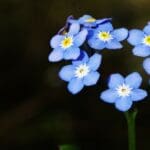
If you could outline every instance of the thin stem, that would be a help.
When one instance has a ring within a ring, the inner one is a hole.
[[[126,120],[127,120],[128,130],[128,142],[129,150],[136,150],[136,138],[135,125],[135,121],[137,113],[137,110],[136,110],[129,112],[130,111],[125,112]]]

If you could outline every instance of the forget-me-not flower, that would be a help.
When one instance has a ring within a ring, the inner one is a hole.
[[[80,25],[78,23],[74,23],[70,25],[69,31],[61,35],[60,34],[56,35],[50,40],[50,44],[53,49],[48,58],[50,62],[57,62],[63,59],[67,60],[74,59],[78,58],[78,57],[80,54],[80,49],[79,47],[83,44],[86,39],[87,33],[88,33],[86,29],[84,29],[80,30]]]
[[[134,55],[143,57],[150,56],[150,24],[147,24],[144,28],[143,30],[135,29],[130,30],[129,33],[129,38],[127,39],[130,44],[136,47],[133,48],[133,53]]]
[[[113,19],[110,18],[96,19],[90,15],[84,15],[78,19],[74,19],[72,18],[68,19],[69,24],[70,23],[74,23],[77,22],[85,27],[95,27],[100,24],[107,23],[105,22],[109,22]]]
[[[67,82],[69,82],[68,85],[68,89],[72,94],[76,94],[82,90],[84,86],[88,86],[95,85],[97,82],[100,76],[99,72],[97,72],[97,70],[99,67],[101,63],[101,59],[102,59],[101,55],[97,54],[95,54],[90,57],[90,59],[86,54],[84,58],[80,60],[80,59],[76,61],[73,61],[71,65],[64,66],[61,70],[60,69],[59,75],[61,79]]]
[[[118,74],[112,74],[110,77],[110,79],[108,85],[109,89],[101,93],[100,98],[104,101],[108,103],[114,103],[116,108],[121,111],[126,111],[130,109],[134,101],[139,101],[143,99],[147,96],[147,92],[144,90],[139,88],[142,82],[142,78],[139,73],[136,72],[129,74],[125,79],[122,75]]]
[[[146,72],[150,75],[150,58],[146,58],[143,63],[143,66]]]
[[[109,23],[105,23],[98,26],[94,31],[93,36],[90,37],[88,41],[88,43],[90,47],[95,49],[97,50],[101,50],[105,48],[110,49],[118,49],[122,48],[122,44],[119,42],[122,41],[127,38],[128,34],[128,30],[124,28],[114,29],[111,23],[107,22]]]

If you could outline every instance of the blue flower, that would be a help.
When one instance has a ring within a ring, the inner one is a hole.
[[[57,62],[63,59],[68,60],[72,59],[76,59],[80,54],[80,49],[79,47],[83,44],[86,39],[87,33],[88,33],[86,29],[82,29],[80,32],[80,25],[78,23],[75,23],[71,24],[68,32],[61,35],[60,34],[56,35],[50,40],[50,44],[53,49],[53,50],[48,57],[49,61],[53,62]]]
[[[110,49],[118,49],[122,48],[122,46],[120,42],[121,41],[122,41],[127,38],[128,34],[128,30],[124,28],[115,29],[114,31],[113,27],[111,23],[104,23],[106,24],[102,24],[98,26],[99,27],[94,30],[93,36],[90,37],[88,41],[89,46],[94,49],[101,50],[105,48]]]
[[[77,19],[69,18],[68,21],[69,23],[73,23],[77,22],[85,27],[95,27],[100,24],[107,23],[105,22],[109,22],[113,19],[110,18],[96,19],[89,15],[83,15],[83,16],[76,20]]]
[[[143,31],[138,29],[133,29],[129,31],[129,38],[127,39],[130,44],[136,47],[133,48],[133,54],[137,56],[143,57],[150,56],[150,24],[148,24],[144,27]]]
[[[71,65],[64,66],[60,71],[59,73],[59,77],[63,80],[67,82],[69,82],[68,85],[68,89],[72,94],[76,94],[82,90],[84,86],[88,86],[95,85],[97,82],[100,76],[99,72],[97,72],[97,70],[99,67],[101,63],[101,59],[102,59],[101,55],[97,54],[92,55],[90,58],[84,53],[84,57],[80,60],[79,58],[77,61],[73,61]]]
[[[148,58],[144,60],[143,65],[144,68],[146,72],[150,75],[150,58]]]
[[[108,85],[109,89],[101,93],[100,98],[105,102],[110,103],[114,103],[116,108],[121,111],[126,111],[130,109],[134,101],[139,101],[143,99],[147,96],[147,92],[145,90],[139,89],[140,86],[142,82],[142,78],[139,73],[136,72],[129,74],[125,79],[122,75],[118,74],[112,74],[110,77],[110,79]]]

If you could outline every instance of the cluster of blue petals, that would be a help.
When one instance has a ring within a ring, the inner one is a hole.
[[[69,31],[63,34],[58,34],[53,37],[50,41],[50,45],[53,49],[54,50],[50,53],[49,57],[49,61],[53,62],[57,62],[63,59],[67,60],[76,59],[78,56],[79,58],[80,53],[80,49],[79,47],[83,44],[86,39],[87,34],[87,30],[85,29],[80,30],[80,25],[78,23],[74,23],[70,25]],[[61,43],[65,38],[69,38],[70,37],[72,41],[71,40],[72,44],[70,46],[66,47],[66,48],[61,45],[63,43]]]
[[[115,29],[111,23],[112,19],[110,18],[96,19],[89,15],[84,15],[78,19],[74,19],[74,17],[70,16],[67,19],[66,24],[50,41],[50,45],[52,49],[47,59],[51,62],[58,62],[63,60],[67,60],[70,64],[63,66],[59,72],[59,77],[63,80],[68,83],[67,89],[70,93],[75,94],[79,93],[85,86],[91,86],[96,84],[100,78],[100,74],[98,70],[101,64],[102,60],[101,50],[105,49],[112,50],[117,50],[123,48],[122,41],[126,39],[133,47],[133,54],[137,56],[145,57],[150,56],[150,24],[146,25],[143,30],[135,29],[128,31],[125,27]],[[100,99],[108,103],[114,103],[116,108],[121,111],[127,111],[131,108],[134,101],[139,101],[143,99],[147,96],[147,92],[139,88],[142,82],[142,78],[139,73],[135,72],[130,74],[125,78],[119,73],[111,75],[108,85],[109,89],[105,91],[100,94]],[[146,58],[143,63],[143,67],[148,74],[150,74],[150,58]],[[88,51],[90,48],[92,51],[89,56]]]
[[[94,31],[93,29],[93,35],[88,39],[88,43],[90,47],[97,50],[101,50],[105,48],[114,50],[119,49],[123,47],[121,43],[120,42],[126,39],[128,35],[128,30],[124,28],[114,29],[111,23],[109,22],[107,22],[107,23],[99,25]],[[101,34],[108,34],[105,36],[109,36],[111,37],[107,37],[109,38],[105,40],[106,39],[102,39],[98,36]]]
[[[129,43],[133,46],[134,46],[133,50],[133,54],[137,56],[143,57],[150,56],[150,42],[149,40],[149,44],[145,42],[144,41],[145,38],[149,36],[150,36],[150,24],[149,24],[145,26],[143,30],[137,29],[133,29],[129,31],[129,35],[128,39],[127,39]]]
[[[108,23],[106,22],[113,20],[110,18],[96,19],[94,18],[90,15],[84,15],[78,19],[70,18],[68,20],[69,23],[79,23],[80,25],[84,25],[83,26],[88,28],[89,26],[89,28],[92,27],[96,27],[101,24]],[[90,20],[88,19],[93,19],[96,21],[89,22],[86,20]]]
[[[100,74],[97,70],[99,67],[101,63],[101,55],[97,54],[92,55],[90,58],[85,54],[84,58],[81,60],[72,61],[72,64],[70,65],[65,66],[60,70],[59,75],[61,79],[67,82],[69,82],[68,86],[68,90],[73,94],[75,94],[79,92],[83,89],[84,86],[88,86],[95,85],[97,82],[100,76]],[[87,74],[82,76],[76,74],[77,69],[81,66],[86,66],[88,70]]]
[[[101,93],[100,98],[104,101],[108,103],[114,103],[116,108],[121,111],[128,111],[131,107],[133,103],[139,101],[143,99],[147,96],[147,92],[144,90],[139,88],[142,82],[142,78],[139,73],[135,72],[130,74],[125,78],[120,74],[112,74],[110,77],[110,81],[109,79],[108,85],[109,89]],[[124,94],[122,90],[126,90],[126,93]]]
[[[145,58],[145,59],[143,62],[143,67],[148,74],[150,75],[150,24],[148,21],[148,24],[142,29],[144,30],[137,29],[133,29],[129,31],[129,36],[127,40],[133,47],[134,45],[133,51],[132,49],[133,54],[137,56]],[[144,57],[149,57],[147,58]]]

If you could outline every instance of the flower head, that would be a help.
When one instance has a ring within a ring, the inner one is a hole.
[[[85,29],[80,30],[80,25],[78,23],[74,23],[72,24],[71,24],[68,32],[63,32],[63,34],[60,34],[56,35],[51,39],[50,44],[53,49],[53,50],[48,57],[49,61],[55,62],[59,61],[63,59],[67,60],[74,59],[78,58],[78,57],[80,54],[80,49],[79,47],[83,44],[86,39],[87,34],[87,30]]]
[[[77,20],[72,18],[68,19],[68,22],[71,23],[77,22],[85,27],[95,27],[100,24],[107,23],[105,22],[109,22],[113,19],[110,18],[96,19],[93,17],[89,15],[84,15],[78,19]]]
[[[146,72],[150,75],[150,58],[146,58],[143,63],[143,66]]]
[[[82,90],[84,86],[88,86],[95,85],[97,82],[100,76],[100,75],[97,71],[101,63],[101,55],[97,54],[95,54],[89,58],[85,52],[84,53],[84,57],[82,59],[78,59],[75,61],[73,61],[71,65],[64,66],[61,70],[60,69],[59,75],[61,79],[67,82],[69,82],[68,86],[68,90],[73,94],[76,94]]]
[[[133,49],[133,54],[137,56],[143,57],[150,56],[150,24],[147,24],[144,28],[143,30],[135,29],[130,30],[129,32],[129,36],[128,41],[131,45],[136,46]]]
[[[108,103],[114,103],[116,108],[121,111],[126,111],[130,109],[134,101],[139,101],[143,99],[147,96],[147,92],[144,90],[139,88],[142,82],[142,79],[139,73],[136,72],[129,74],[125,79],[122,75],[118,74],[112,74],[110,77],[110,79],[108,85],[109,89],[101,93],[100,98],[104,101]]]
[[[122,46],[120,42],[121,41],[122,41],[127,38],[128,34],[128,30],[124,28],[117,29],[113,29],[113,28],[112,24],[108,22],[109,23],[105,23],[100,25],[94,30],[93,31],[93,35],[88,38],[88,43],[90,47],[98,50],[101,50],[105,48],[110,49],[118,49],[122,48]]]

